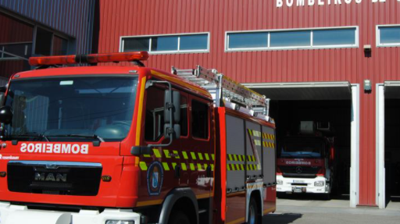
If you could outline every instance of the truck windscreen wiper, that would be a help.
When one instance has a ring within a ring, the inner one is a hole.
[[[51,142],[50,141],[47,136],[41,133],[26,133],[28,134],[23,134],[13,135],[7,136],[12,139],[15,138],[38,138],[38,137],[42,139],[45,139],[47,142]]]
[[[76,137],[85,138],[96,139],[100,141],[101,142],[105,142],[103,138],[97,135],[92,135],[76,134],[67,134],[63,135],[56,135],[46,136],[49,137]]]

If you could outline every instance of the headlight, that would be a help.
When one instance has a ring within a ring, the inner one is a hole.
[[[283,184],[283,180],[277,180],[277,185],[282,185]]]
[[[323,181],[315,181],[314,184],[314,186],[324,186],[325,182]]]
[[[133,224],[136,223],[132,220],[107,220],[105,224]]]

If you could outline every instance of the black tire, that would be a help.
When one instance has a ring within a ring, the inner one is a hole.
[[[258,210],[258,206],[256,200],[253,198],[251,198],[249,206],[248,219],[248,220],[247,224],[258,224],[260,221],[260,216]]]
[[[174,211],[171,215],[168,224],[191,224],[189,219],[187,215],[183,212],[181,211]]]
[[[323,200],[331,200],[331,194],[329,193],[324,194],[322,196]]]

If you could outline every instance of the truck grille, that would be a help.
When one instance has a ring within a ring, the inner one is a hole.
[[[301,166],[279,166],[280,170],[282,171],[282,175],[285,177],[296,177],[311,178],[315,178],[321,167],[317,167]]]
[[[100,184],[102,169],[101,164],[97,163],[62,162],[38,161],[9,161],[7,169],[8,187],[9,191],[15,192],[45,194],[68,195],[90,196],[94,196],[98,194]]]

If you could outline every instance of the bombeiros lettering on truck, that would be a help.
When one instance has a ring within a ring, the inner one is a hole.
[[[74,55],[30,58],[30,64],[38,68],[12,76],[1,100],[0,115],[1,128],[0,133],[0,207],[1,223],[82,224],[128,224],[161,223],[165,224],[242,223],[261,223],[263,215],[276,210],[276,196],[275,155],[276,151],[275,122],[269,115],[269,99],[228,78],[214,69],[206,69],[198,66],[194,69],[172,69],[171,73],[143,66],[148,57],[148,52],[129,52],[129,53]],[[116,62],[129,63],[122,66],[92,66],[104,62]],[[90,66],[67,66],[80,63],[92,64]]]
[[[22,143],[20,147],[20,152],[25,153],[46,153],[53,154],[51,153],[62,154],[88,154],[89,145],[87,144],[81,144],[83,145],[75,144],[62,144],[40,143]]]

